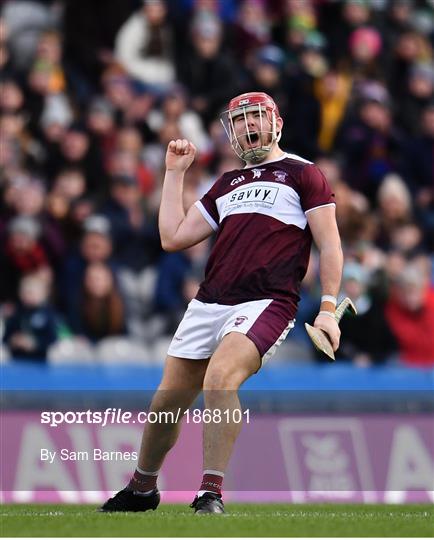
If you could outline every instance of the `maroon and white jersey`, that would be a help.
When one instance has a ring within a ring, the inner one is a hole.
[[[299,288],[307,269],[312,241],[312,237],[306,218],[306,213],[321,206],[334,205],[334,196],[324,176],[317,167],[310,162],[292,154],[286,154],[276,161],[262,163],[257,166],[231,171],[222,175],[196,205],[204,217],[217,233],[216,241],[210,255],[202,284],[196,297],[200,302],[233,305],[255,300],[266,299],[281,300],[286,316],[290,319],[294,317],[299,299]]]

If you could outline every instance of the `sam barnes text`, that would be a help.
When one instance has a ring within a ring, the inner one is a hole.
[[[137,461],[138,457],[137,452],[105,451],[99,448],[95,448],[90,451],[73,451],[63,447],[60,451],[54,451],[47,449],[41,449],[40,454],[40,461],[47,461],[52,464],[56,458],[62,461],[87,461],[91,460],[96,461]]]

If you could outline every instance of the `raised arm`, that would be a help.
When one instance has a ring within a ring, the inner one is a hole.
[[[322,296],[327,295],[337,298],[339,292],[342,273],[343,257],[338,229],[336,222],[334,206],[323,206],[307,212],[306,215],[313,237],[315,243],[319,251],[320,257],[320,279],[322,292]],[[314,321],[314,326],[323,330],[329,335],[335,352],[339,346],[340,335],[340,331],[337,323],[333,316],[335,309],[335,305],[331,302],[326,301],[321,303],[320,312]]]
[[[159,228],[162,246],[165,251],[178,251],[196,244],[203,240],[212,234],[213,230],[196,206],[192,206],[185,215],[183,204],[183,183],[185,172],[194,160],[196,149],[192,143],[184,139],[169,142],[166,154],[166,170],[162,192],[162,197],[159,214]]]

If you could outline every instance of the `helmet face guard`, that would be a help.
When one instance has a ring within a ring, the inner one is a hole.
[[[260,92],[253,92],[251,93],[243,94],[231,100],[228,110],[224,111],[221,116],[221,121],[234,151],[240,158],[247,162],[259,163],[264,160],[272,148],[274,144],[280,140],[281,133],[277,133],[276,125],[279,114],[277,106],[271,97],[264,93]],[[260,122],[259,132],[250,132],[247,116],[248,112],[258,113]],[[243,121],[244,129],[239,130],[238,135],[235,129],[235,118],[239,122],[240,116]],[[242,141],[247,142],[247,147],[243,148]],[[264,119],[267,119],[269,125],[264,126]],[[253,146],[259,142],[259,146]]]

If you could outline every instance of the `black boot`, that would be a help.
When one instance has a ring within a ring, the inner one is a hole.
[[[210,492],[206,492],[200,497],[196,496],[190,507],[195,509],[195,514],[210,514],[212,513],[221,514],[225,513],[224,506],[221,495],[214,493]]]
[[[160,495],[158,489],[154,489],[150,494],[145,495],[126,489],[120,491],[113,497],[107,500],[99,510],[101,512],[143,512],[149,510],[154,510],[158,507],[160,500]]]

